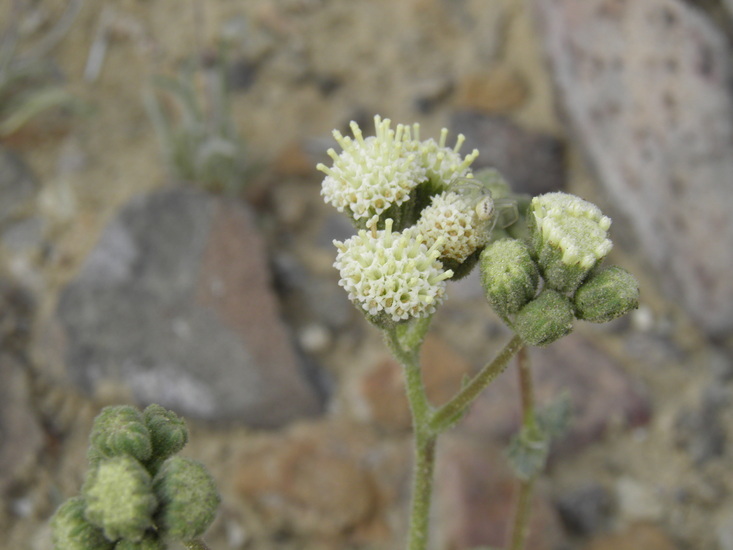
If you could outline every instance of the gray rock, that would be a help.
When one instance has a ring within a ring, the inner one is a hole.
[[[476,147],[481,153],[471,167],[475,170],[488,167],[495,168],[501,172],[516,192],[534,195],[564,189],[566,179],[565,152],[563,142],[554,136],[538,132],[532,132],[519,126],[508,118],[500,115],[488,115],[472,111],[460,111],[451,117],[450,130],[466,135],[464,150],[469,152]]]
[[[571,400],[570,425],[566,434],[554,443],[553,457],[575,453],[601,439],[610,426],[619,424],[630,427],[644,425],[651,417],[651,403],[641,384],[628,375],[620,365],[577,332],[543,349],[530,348],[536,399],[539,407],[548,404],[564,394]],[[510,367],[482,393],[459,425],[460,429],[466,430],[482,438],[507,440],[515,434],[520,424],[516,370]]]
[[[700,405],[696,409],[680,411],[676,424],[676,443],[687,451],[697,466],[701,465],[713,458],[724,455],[727,441],[726,430],[721,417],[724,409],[730,400],[730,389],[715,382],[702,393]]]
[[[130,202],[108,226],[75,280],[62,292],[57,309],[57,322],[63,332],[64,354],[70,379],[84,390],[93,394],[103,383],[123,383],[141,404],[155,402],[189,416],[210,420],[239,420],[255,427],[275,427],[302,416],[316,413],[320,406],[314,390],[303,374],[285,326],[279,317],[277,300],[272,291],[264,244],[252,223],[250,211],[244,205],[213,198],[192,190],[170,189],[137,198]]]
[[[33,409],[31,385],[27,373],[21,363],[6,353],[1,353],[0,358],[0,442],[0,493],[3,497],[12,484],[19,481],[18,477],[29,470],[38,458],[44,443],[44,435]]]
[[[733,197],[733,98],[730,93],[730,50],[722,33],[702,14],[678,0],[617,1],[599,0],[533,0],[535,14],[544,36],[544,48],[551,65],[561,101],[573,129],[600,180],[637,235],[641,251],[660,275],[660,283],[666,292],[685,307],[694,319],[710,334],[721,334],[733,328],[733,286],[730,275],[733,266],[733,217],[729,216]]]
[[[573,534],[584,536],[596,534],[608,527],[614,503],[611,493],[602,485],[592,482],[561,494],[556,501],[556,506],[560,517],[566,529]]]
[[[0,227],[3,227],[17,216],[27,214],[26,210],[32,205],[38,186],[34,176],[21,157],[4,148],[0,148]]]

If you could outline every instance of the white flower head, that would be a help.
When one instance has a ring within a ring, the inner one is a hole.
[[[316,168],[326,174],[321,192],[326,202],[331,204],[341,212],[347,210],[354,220],[371,217],[382,213],[393,205],[400,205],[409,199],[411,191],[420,183],[426,180],[426,170],[420,163],[410,136],[410,128],[401,124],[391,130],[389,118],[383,120],[377,115],[375,119],[376,136],[364,138],[358,124],[352,121],[350,126],[355,138],[346,137],[336,130],[332,133],[343,150],[339,155],[332,148],[327,151],[334,162],[330,168],[320,163]]]
[[[339,250],[334,266],[339,270],[341,277],[339,284],[347,291],[349,299],[374,318],[384,313],[391,321],[397,322],[413,317],[423,317],[432,314],[444,297],[446,282],[453,274],[451,270],[445,271],[438,258],[440,242],[428,247],[423,236],[413,229],[409,229],[402,233],[392,231],[393,220],[387,218],[384,230],[363,230],[344,242],[333,241]]]
[[[442,194],[434,196],[431,204],[422,211],[421,217],[417,224],[417,229],[425,238],[426,246],[432,246],[440,240],[439,250],[441,258],[448,258],[461,263],[477,250],[488,244],[490,233],[487,223],[490,216],[476,206],[485,204],[481,202],[475,204],[470,198],[456,192],[443,192]]]
[[[535,197],[532,201],[530,209],[543,242],[561,251],[561,261],[567,265],[577,265],[588,270],[608,254],[612,247],[612,243],[608,236],[608,230],[611,224],[611,219],[603,214],[597,206],[578,197],[567,193],[555,192]]]
[[[433,138],[420,142],[418,147],[421,163],[425,167],[427,175],[432,184],[441,189],[445,188],[457,177],[464,177],[468,175],[470,166],[479,153],[477,148],[463,158],[459,152],[465,140],[465,136],[461,133],[457,137],[456,144],[452,149],[446,146],[448,130],[443,127],[438,143]],[[419,138],[419,126],[414,125],[414,132]]]

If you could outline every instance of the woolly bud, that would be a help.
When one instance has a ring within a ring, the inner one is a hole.
[[[95,419],[90,437],[91,444],[88,455],[91,463],[101,458],[123,455],[129,455],[141,461],[149,460],[152,450],[150,434],[140,410],[128,405],[105,407]]]
[[[51,519],[52,537],[55,550],[110,550],[114,547],[114,543],[105,538],[102,530],[88,522],[84,517],[85,503],[83,497],[75,497],[67,500],[59,507]]]
[[[116,550],[165,550],[166,546],[159,536],[153,532],[148,532],[141,541],[135,542],[125,539],[118,541],[114,548]]]
[[[526,245],[520,241],[511,239],[503,239],[488,246],[481,254],[480,259],[481,281],[488,301],[492,307],[500,316],[505,318],[516,313],[536,295],[539,283],[539,272]]]
[[[513,326],[514,330],[527,344],[539,346],[548,345],[571,332],[574,316],[572,307],[567,297],[551,289],[544,289],[539,296],[523,307],[517,314]]]
[[[612,244],[606,235],[612,220],[602,214],[598,207],[573,195],[557,192],[539,196],[532,199],[528,221],[532,232],[532,241],[541,271],[547,285],[561,292],[574,292],[588,274],[610,251]]]
[[[619,317],[638,307],[639,299],[639,285],[634,276],[622,268],[613,266],[592,275],[582,284],[575,294],[574,299],[577,318],[597,323],[607,322]]]
[[[156,466],[167,458],[181,450],[188,441],[188,430],[183,419],[174,413],[157,404],[150,404],[143,412],[144,421],[149,431],[152,445],[152,453],[151,460]]]
[[[153,480],[153,486],[160,503],[160,507],[156,515],[156,522],[165,536],[173,539],[185,541],[193,539],[204,533],[214,519],[220,500],[213,479],[205,468],[194,460],[176,456],[165,461]]]
[[[157,502],[152,490],[150,474],[138,461],[129,456],[119,456],[102,460],[91,470],[82,490],[87,504],[85,515],[87,520],[103,530],[106,537],[111,540],[123,538],[136,542],[142,540],[146,530],[153,526],[152,515],[157,506]]]

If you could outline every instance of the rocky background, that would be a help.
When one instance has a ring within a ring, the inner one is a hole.
[[[368,127],[374,113],[405,123],[420,122],[424,136],[437,135],[443,125],[481,151],[477,166],[497,166],[518,190],[534,194],[563,189],[592,200],[613,217],[614,261],[638,274],[643,304],[635,314],[606,326],[579,326],[572,336],[532,354],[541,403],[566,393],[573,402],[573,427],[554,449],[549,469],[537,490],[529,548],[538,550],[671,549],[733,550],[733,337],[733,71],[733,2],[709,0],[273,0],[149,1],[18,0],[3,4],[1,49],[19,35],[14,61],[41,56],[50,66],[48,78],[76,98],[73,108],[48,110],[1,138],[0,150],[0,549],[51,549],[47,520],[59,503],[79,490],[85,470],[86,440],[93,416],[106,404],[159,402],[187,417],[193,438],[184,453],[203,462],[213,471],[224,498],[221,513],[206,539],[217,549],[398,549],[404,537],[411,457],[409,419],[398,366],[337,285],[332,242],[353,232],[344,218],[321,202],[316,164],[332,144],[330,129],[347,130],[350,119]],[[455,550],[501,544],[510,515],[513,479],[502,451],[518,424],[519,408],[511,369],[481,397],[464,421],[440,442],[433,548]],[[174,76],[185,63],[194,63],[194,92],[207,97],[206,73],[224,74],[231,90],[226,116],[246,146],[240,176],[226,192],[215,192],[207,178],[177,178],[167,167],[142,98],[156,75]],[[439,403],[489,358],[508,335],[483,301],[476,276],[454,284],[424,348],[425,380],[432,398]],[[0,79],[0,101],[19,91]]]

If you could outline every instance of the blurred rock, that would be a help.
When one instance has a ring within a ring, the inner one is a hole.
[[[657,488],[651,483],[637,480],[627,476],[619,479],[616,483],[616,499],[618,503],[618,510],[621,517],[629,521],[657,521],[661,519],[664,512],[664,506],[663,497]]]
[[[403,369],[399,363],[389,356],[385,355],[371,366],[362,376],[356,376],[347,381],[346,400],[349,407],[357,418],[387,432],[408,432],[412,427],[411,415],[406,395]],[[438,405],[445,402],[457,392],[463,379],[470,371],[470,366],[445,341],[433,335],[428,335],[423,345],[421,356],[421,368],[427,395],[433,404]]]
[[[517,72],[505,66],[499,66],[487,72],[468,76],[459,82],[457,93],[457,105],[463,109],[474,110],[486,113],[497,113],[510,111],[519,107],[526,101],[528,93],[527,87]],[[484,150],[480,149],[483,156]]]
[[[21,483],[23,476],[28,474],[38,459],[44,444],[44,434],[34,410],[31,384],[23,365],[7,353],[0,353],[0,442],[0,493],[6,503],[6,492],[16,483]]]
[[[637,523],[626,529],[617,533],[600,537],[592,541],[584,550],[608,550],[631,549],[658,550],[676,550],[677,546],[673,542],[660,528],[655,525],[647,523]]]
[[[556,442],[553,449],[554,456],[561,456],[566,453],[577,453],[588,445],[601,439],[609,427],[619,425],[633,427],[645,424],[651,415],[651,405],[649,399],[640,383],[629,376],[620,365],[580,335],[575,333],[545,348],[530,348],[534,378],[536,399],[539,405],[546,404],[564,394],[571,399],[571,419],[567,434]],[[519,427],[519,395],[516,383],[516,369],[512,365],[480,395],[459,426],[462,429],[488,439],[508,440]]]
[[[335,422],[303,424],[284,434],[252,443],[238,461],[240,465],[233,481],[255,537],[265,537],[278,533],[303,539],[331,541],[344,537],[352,537],[359,533],[381,531],[374,525],[382,522],[388,509],[377,477],[380,464],[378,445],[371,432],[352,425]]]
[[[501,548],[507,538],[507,529],[511,526],[514,510],[514,494],[517,482],[501,448],[490,445],[483,445],[460,436],[448,435],[442,438],[439,446],[435,485],[436,491],[435,538],[438,543],[436,548],[467,549],[487,545]],[[543,493],[541,483],[535,486],[526,550],[550,550],[558,548],[563,539],[560,523],[551,505]]]
[[[576,535],[587,536],[595,534],[607,528],[613,508],[613,498],[609,491],[600,484],[592,482],[563,493],[557,498],[555,504],[563,524],[569,532]]]
[[[210,197],[191,189],[174,188],[135,198],[108,225],[77,276],[61,293],[55,319],[58,346],[44,351],[65,358],[69,378],[77,385],[93,395],[104,384],[117,383],[127,387],[140,404],[155,402],[186,415],[207,420],[238,420],[256,427],[275,427],[306,415],[316,414],[320,407],[315,391],[304,377],[285,326],[279,317],[277,301],[271,286],[264,245],[245,205]]]
[[[566,181],[565,153],[562,141],[548,134],[525,130],[505,116],[497,115],[488,115],[475,111],[467,110],[456,113],[451,119],[450,128],[457,133],[463,133],[466,137],[465,152],[477,148],[481,153],[471,167],[475,170],[487,167],[493,167],[500,171],[516,192],[534,195],[563,189]]]
[[[533,0],[533,4],[562,104],[574,131],[600,179],[636,234],[642,253],[658,271],[660,284],[675,301],[680,301],[698,323],[714,336],[733,328],[733,286],[730,275],[733,268],[733,219],[729,212],[733,199],[733,97],[730,93],[730,49],[724,36],[704,15],[678,0],[651,0],[643,2],[610,2],[606,0]]]
[[[677,445],[685,449],[689,454],[694,463],[698,466],[716,457],[722,456],[725,452],[727,440],[726,430],[721,418],[723,410],[730,400],[730,388],[716,384],[704,390],[699,407],[693,410],[683,410],[679,413],[675,427],[676,432],[675,437]]]
[[[30,214],[29,210],[32,206],[38,187],[36,180],[30,169],[21,157],[7,149],[0,147],[0,228],[3,228],[9,223],[15,220],[19,216],[25,217]]]

